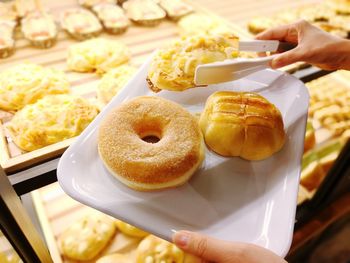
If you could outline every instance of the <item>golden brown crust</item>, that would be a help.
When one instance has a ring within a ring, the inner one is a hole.
[[[268,157],[282,148],[285,140],[285,136],[281,114],[276,107],[261,96],[255,93],[233,92],[226,91],[224,92],[217,92],[213,94],[208,98],[205,109],[202,114],[200,120],[200,125],[207,145],[214,151],[223,156],[239,156],[245,159],[252,160],[260,160]]]
[[[148,76],[146,79],[146,80],[149,87],[153,92],[157,93],[161,91],[161,89],[157,88],[152,82],[149,78]]]
[[[189,172],[193,173],[199,165],[202,160],[202,136],[195,118],[178,104],[158,97],[151,97],[143,96],[134,99],[117,107],[105,117],[100,127],[98,141],[98,146],[100,155],[107,168],[119,179],[124,183],[128,183],[128,186],[138,190],[153,190],[152,186],[157,187],[160,185],[167,187],[173,187],[172,181],[177,185],[184,183],[178,181],[183,177],[189,178]],[[150,135],[157,136],[160,140],[156,143],[148,143],[141,139]],[[147,185],[147,189],[143,189],[143,185]]]

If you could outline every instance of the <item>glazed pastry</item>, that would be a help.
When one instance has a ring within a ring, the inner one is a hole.
[[[78,72],[91,72],[96,71],[96,73],[104,73],[109,70],[128,62],[130,56],[130,52],[126,46],[120,42],[114,40],[110,40],[101,38],[96,38],[72,45],[68,49],[67,65],[70,70]]]
[[[98,86],[97,92],[97,96],[99,100],[102,104],[106,104],[120,91],[136,72],[136,68],[133,67],[128,65],[123,65],[112,69],[105,74],[103,76]]]
[[[62,94],[60,95],[54,95],[46,96],[35,103],[26,106],[15,114],[7,126],[9,132],[11,137],[18,147],[25,151],[32,151],[57,142],[79,135],[96,116],[98,113],[98,108],[83,98],[77,97],[70,95]]]
[[[195,69],[197,65],[210,63],[223,60],[237,57],[238,53],[237,49],[238,45],[238,39],[234,36],[203,36],[198,35],[190,38],[185,38],[174,42],[170,45],[162,49],[159,49],[152,59],[148,74],[148,78],[147,80],[150,88],[155,92],[162,90],[182,91],[191,88],[195,87],[194,78]]]
[[[165,18],[166,14],[163,9],[160,8],[154,1],[150,0],[129,0],[123,3],[123,7],[126,11],[126,14],[129,19],[136,23],[146,26],[155,26],[157,25]]]
[[[187,182],[200,165],[204,157],[204,148],[202,136],[196,118],[178,104],[162,98],[145,96],[135,98],[122,104],[111,111],[102,121],[99,129],[98,140],[98,149],[100,157],[107,169],[121,182],[131,188],[142,191],[150,191],[178,186]]]
[[[14,42],[13,34],[16,23],[12,21],[0,21],[0,58],[5,58],[13,54],[14,50],[15,40]],[[0,95],[1,97],[1,92]]]
[[[204,136],[205,141],[208,147],[215,152],[223,156],[238,156],[248,160],[261,160],[269,157],[280,150],[283,146],[285,141],[285,135],[281,113],[275,106],[263,97],[256,93],[242,92],[221,91],[213,93],[207,100],[205,108],[200,117],[199,124]]]
[[[98,36],[102,31],[102,26],[96,16],[91,12],[87,10],[80,8],[75,8],[64,11],[61,16],[61,24],[64,29],[73,37],[79,40],[82,40]]]
[[[100,4],[93,7],[93,10],[97,15],[102,22],[103,25],[107,32],[114,34],[119,34],[125,32],[129,26],[129,21],[125,14],[124,13],[123,9],[118,6],[117,5],[104,3],[105,4]]]
[[[7,111],[14,111],[22,109],[25,105],[33,103],[47,95],[70,93],[69,85],[70,86],[69,82],[63,72],[54,69],[44,68],[38,65],[29,63],[27,64],[19,64],[0,73],[0,109]]]
[[[116,4],[116,0],[78,0],[79,5],[80,5],[86,8],[92,8],[97,5],[102,4]]]
[[[133,263],[133,261],[127,256],[123,254],[117,253],[113,253],[115,254],[109,254],[111,255],[104,256],[97,260],[96,263]]]
[[[311,120],[308,120],[307,123],[305,136],[304,147],[304,152],[306,152],[314,147],[316,142],[315,133],[315,131],[313,127],[312,122]]]
[[[146,232],[131,225],[119,220],[117,220],[116,223],[117,226],[120,231],[125,234],[133,237],[137,237],[141,238],[146,236],[150,234]]]
[[[23,18],[21,22],[21,26],[22,32],[25,38],[29,40],[32,44],[34,46],[41,48],[48,48],[53,46],[56,41],[57,37],[57,28],[54,20],[52,16],[44,13],[37,12],[31,13],[24,18]]]
[[[65,231],[60,237],[60,246],[62,254],[67,257],[74,260],[80,260],[84,261],[93,259],[103,250],[114,235],[116,229],[114,224],[114,220],[107,215],[95,213],[84,217],[70,226]]]
[[[231,27],[222,20],[203,14],[198,13],[194,13],[185,16],[180,19],[177,24],[179,30],[179,34],[186,37],[190,36],[201,35],[212,35],[225,34],[232,35],[232,31]]]
[[[189,5],[180,0],[160,0],[159,3],[162,8],[166,11],[168,17],[172,19],[176,20],[192,12],[193,12],[193,8]]]
[[[139,245],[136,252],[137,256],[136,262],[139,263],[149,262],[158,263],[166,262],[179,263],[183,263],[185,256],[184,252],[178,248],[173,244],[169,242],[152,235],[150,235],[143,239]]]

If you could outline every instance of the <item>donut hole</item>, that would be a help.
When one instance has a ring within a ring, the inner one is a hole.
[[[144,122],[136,123],[138,124],[134,126],[135,133],[136,132],[139,137],[139,138],[145,142],[153,144],[158,143],[162,138],[163,131],[163,127],[161,123],[156,119],[149,118],[145,118]]]
[[[160,139],[158,136],[154,135],[148,135],[146,136],[141,138],[142,140],[148,143],[153,143],[151,144],[157,143],[161,140]]]

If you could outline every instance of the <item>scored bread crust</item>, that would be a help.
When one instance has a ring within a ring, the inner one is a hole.
[[[177,186],[186,182],[200,165],[204,157],[204,146],[202,136],[196,120],[191,114],[176,103],[157,97],[151,97],[143,96],[134,99],[115,108],[103,121],[99,129],[98,142],[98,148],[101,159],[109,171],[120,181],[133,189],[147,191]],[[161,139],[155,144],[145,142],[141,139],[149,135],[154,135]]]
[[[205,109],[202,113],[199,121],[206,143],[212,150],[221,155],[226,156],[238,156],[248,160],[258,160],[265,159],[281,149],[285,141],[285,134],[281,114],[276,107],[261,96],[255,93],[222,91],[212,94],[208,99],[206,103]]]

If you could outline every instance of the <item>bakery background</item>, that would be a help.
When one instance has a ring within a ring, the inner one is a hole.
[[[131,77],[134,69],[140,66],[156,47],[162,46],[181,35],[191,34],[200,31],[232,32],[242,39],[252,38],[253,34],[277,24],[287,23],[299,18],[303,18],[319,26],[323,29],[343,37],[348,37],[350,5],[347,1],[282,1],[270,0],[255,2],[221,1],[217,3],[205,0],[191,1],[183,1],[189,9],[183,8],[184,13],[183,18],[174,15],[170,18],[165,17],[164,11],[155,11],[155,17],[141,21],[135,20],[113,31],[103,28],[103,20],[97,16],[98,12],[92,8],[91,3],[100,1],[53,1],[16,1],[20,16],[31,17],[25,13],[32,10],[47,11],[51,16],[57,29],[57,34],[47,34],[49,40],[36,42],[25,35],[26,31],[20,25],[16,10],[11,1],[1,2],[0,11],[1,49],[0,74],[23,63],[34,63],[40,65],[45,69],[53,69],[63,71],[68,80],[70,93],[82,98],[100,110],[114,91],[108,84],[117,80],[124,84],[128,79],[120,79],[120,75]],[[349,135],[349,80],[350,74],[342,70],[317,78],[326,73],[301,63],[283,69],[306,81],[311,95],[309,120],[306,136],[297,218],[294,241],[288,258],[297,262],[308,253],[311,261],[323,256],[318,247],[338,236],[329,234],[346,228],[346,221],[350,211],[344,206],[349,200],[349,191],[339,185],[348,183],[346,165],[349,160],[348,147],[343,148]],[[15,115],[15,110],[2,110],[0,114],[0,162],[19,195],[35,190],[29,195],[22,196],[23,202],[33,203],[36,212],[32,211],[34,218],[39,217],[38,226],[42,231],[54,262],[70,262],[63,254],[59,244],[60,237],[70,223],[82,220],[83,216],[94,212],[67,197],[56,183],[40,188],[55,180],[55,170],[58,158],[75,138],[67,138],[31,151],[24,151],[16,144],[7,127]],[[109,75],[95,72],[96,67],[71,70],[67,63],[68,49],[90,37],[95,37],[117,41],[126,47],[120,54],[129,53],[124,62],[118,62],[114,73]],[[62,22],[62,13],[82,5],[99,24],[91,33],[75,35],[66,31],[67,27]],[[135,258],[138,245],[141,240],[115,229],[115,233],[108,245],[101,250],[98,257],[108,254],[121,253]],[[12,256],[11,245],[1,245],[1,249],[8,257],[8,262],[19,262]],[[335,246],[335,254],[350,255],[349,247]],[[129,65],[131,69],[120,69],[120,65]],[[14,47],[11,46],[11,33],[13,29]],[[154,1],[168,4],[176,1]],[[96,89],[103,84],[108,87]],[[84,70],[89,72],[74,72]]]

